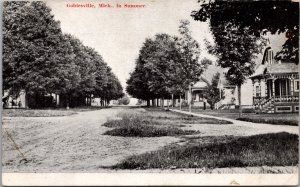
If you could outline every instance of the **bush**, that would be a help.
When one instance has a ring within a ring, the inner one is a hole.
[[[126,96],[120,99],[119,100],[119,104],[122,105],[128,105],[130,103],[130,99]]]

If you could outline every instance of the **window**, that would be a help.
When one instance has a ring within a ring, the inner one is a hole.
[[[295,80],[294,83],[294,91],[299,91],[299,87],[300,89],[299,84],[299,80]]]
[[[258,86],[256,86],[256,97],[259,97],[260,95],[260,87]]]

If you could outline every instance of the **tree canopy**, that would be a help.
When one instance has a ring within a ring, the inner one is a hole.
[[[70,34],[63,34],[61,30],[59,21],[56,21],[51,13],[51,9],[43,2],[39,1],[27,2],[22,1],[18,2],[4,1],[3,28],[3,86],[5,90],[9,90],[14,93],[19,93],[19,91],[24,89],[28,95],[41,95],[55,93],[67,98],[74,97],[91,97],[92,95],[102,97],[108,100],[119,98],[123,96],[122,87],[119,81],[105,62],[99,53],[92,48],[83,45],[81,41]]]
[[[171,36],[165,33],[157,34],[152,38],[147,38],[139,52],[139,56],[136,61],[136,65],[134,70],[130,75],[130,77],[127,81],[127,91],[130,95],[139,99],[147,100],[157,98],[170,98],[171,95],[182,95],[187,90],[189,85],[198,81],[202,73],[209,63],[207,60],[201,61],[200,58],[200,47],[196,40],[192,39],[189,27],[189,22],[185,20],[181,20],[179,28],[179,36]]]
[[[198,21],[205,21],[209,20],[211,26],[215,27],[221,24],[228,23],[240,28],[247,28],[249,33],[258,36],[269,32],[272,34],[286,33],[287,39],[283,46],[283,49],[277,53],[275,57],[279,60],[291,60],[298,64],[299,58],[299,3],[286,0],[284,1],[280,0],[270,1],[230,1],[217,0],[213,1],[209,0],[201,0],[200,9],[192,12],[192,17]]]

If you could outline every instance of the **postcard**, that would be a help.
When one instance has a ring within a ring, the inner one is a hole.
[[[2,4],[2,184],[6,186],[62,186],[161,185],[298,185],[299,168],[299,16],[299,3],[294,1],[264,1],[174,0],[70,0],[20,1],[6,0]]]

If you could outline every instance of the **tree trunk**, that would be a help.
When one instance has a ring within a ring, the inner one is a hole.
[[[167,107],[169,110],[169,98],[167,101]]]
[[[147,107],[150,107],[150,101],[151,100],[147,99]]]
[[[28,109],[29,108],[28,105],[28,98],[29,100],[28,95],[25,90],[25,108]]]
[[[70,97],[68,94],[67,96],[66,103],[67,101],[66,105],[66,109],[69,109]]]
[[[182,101],[181,96],[180,94],[179,100],[180,106],[180,110],[182,110]]]
[[[192,92],[191,87],[192,87],[190,83],[189,88],[189,95],[188,93],[189,97],[189,111],[191,114],[192,110]]]
[[[241,101],[241,84],[239,84],[238,87],[238,96],[239,110],[239,118],[240,118],[242,114]]]
[[[164,108],[164,98],[161,98],[161,107]]]
[[[156,99],[157,105],[155,106],[159,107],[159,99],[158,98]]]
[[[174,94],[171,95],[172,99],[172,109],[174,106]]]
[[[155,107],[155,99],[152,99],[152,107]]]

